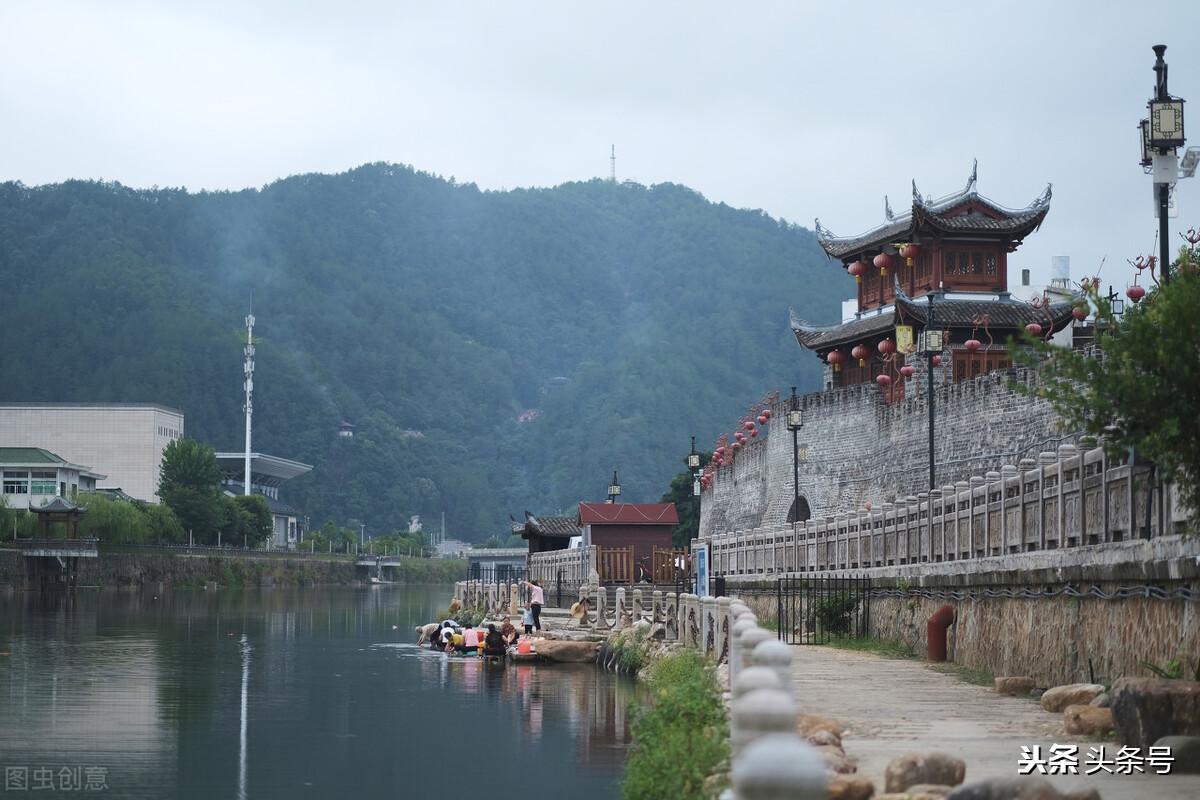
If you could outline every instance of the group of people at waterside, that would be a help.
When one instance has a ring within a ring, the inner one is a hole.
[[[540,612],[544,602],[544,591],[537,581],[530,582],[522,581],[522,585],[528,587],[530,596],[522,615],[524,634],[520,634],[507,615],[501,616],[499,628],[495,623],[488,624],[485,629],[461,625],[458,621],[449,618],[442,621],[417,627],[418,645],[428,643],[431,648],[451,654],[461,654],[494,657],[502,657],[510,653],[525,655],[531,652],[530,637],[541,630]],[[451,613],[457,610],[452,604]]]

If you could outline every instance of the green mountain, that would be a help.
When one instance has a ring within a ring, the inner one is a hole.
[[[667,489],[694,432],[705,447],[767,389],[820,384],[816,360],[803,355],[789,335],[786,309],[793,304],[808,319],[833,321],[852,286],[824,257],[810,232],[760,212],[714,204],[685,186],[617,184],[596,180],[544,189],[485,191],[396,165],[373,164],[343,174],[294,176],[253,191],[190,193],[182,189],[135,190],[114,184],[78,181],[38,187],[0,183],[0,341],[0,401],[159,402],[184,409],[188,434],[221,449],[241,449],[241,322],[251,302],[258,321],[254,449],[313,463],[316,470],[286,487],[288,497],[318,522],[362,520],[376,533],[402,525],[412,513],[431,520],[444,510],[449,533],[474,540],[505,530],[509,514],[567,508],[580,499],[602,499],[613,469],[619,468],[626,501],[654,501]],[[343,418],[356,426],[352,440],[335,436]]]

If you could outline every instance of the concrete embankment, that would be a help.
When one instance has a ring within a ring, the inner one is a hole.
[[[156,552],[135,553],[103,552],[96,558],[79,559],[77,585],[111,587],[147,585],[183,588],[198,587],[214,582],[220,586],[341,585],[366,580],[366,571],[357,571],[353,561],[299,556],[267,555],[263,556]],[[392,572],[397,583],[446,583],[466,575],[465,562],[413,559],[411,564],[404,562]],[[27,587],[27,569],[24,556],[17,550],[0,548],[0,587],[21,590]]]

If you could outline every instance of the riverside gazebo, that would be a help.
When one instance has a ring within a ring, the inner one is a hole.
[[[56,496],[43,505],[31,505],[29,511],[37,515],[38,539],[51,539],[51,525],[61,522],[67,525],[68,535],[64,538],[73,540],[78,538],[78,524],[81,517],[87,511],[86,507],[80,506],[62,497]]]

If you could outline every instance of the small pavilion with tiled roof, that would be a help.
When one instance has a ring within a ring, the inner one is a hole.
[[[511,532],[527,540],[530,554],[565,549],[569,546],[572,537],[581,535],[576,517],[560,516],[537,516],[526,510],[524,522],[512,521]]]
[[[1051,186],[1023,209],[1008,209],[977,193],[977,172],[974,167],[963,190],[936,200],[920,195],[914,180],[911,210],[896,216],[885,199],[885,222],[870,231],[853,237],[837,237],[816,221],[817,239],[828,256],[857,278],[857,310],[853,318],[835,326],[811,326],[792,312],[791,327],[799,345],[816,353],[828,366],[826,386],[835,388],[874,381],[880,375],[889,374],[888,401],[902,398],[905,383],[900,370],[908,362],[920,368],[913,354],[919,336],[930,326],[929,315],[933,308],[933,329],[942,331],[950,360],[942,367],[955,382],[1011,365],[1007,339],[1034,323],[1046,337],[1072,322],[1072,303],[1064,302],[1035,305],[1014,300],[1008,290],[1008,255],[1042,224],[1049,209]]]

